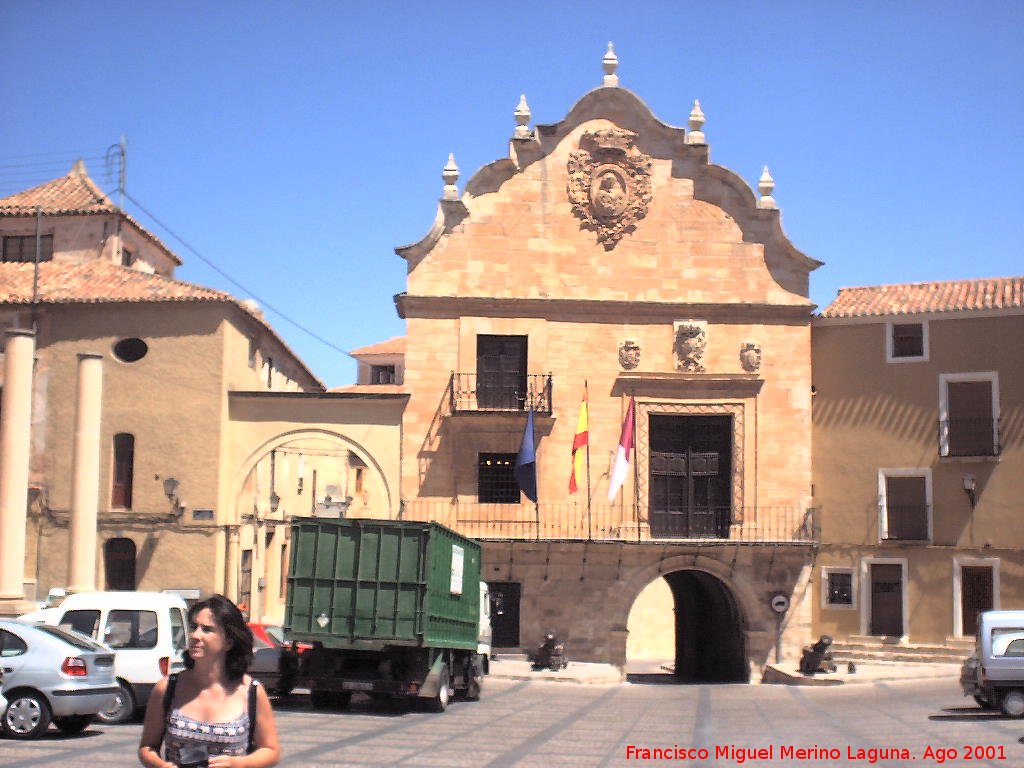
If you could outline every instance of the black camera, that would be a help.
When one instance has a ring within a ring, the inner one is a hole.
[[[182,747],[179,753],[179,765],[183,768],[207,768],[209,757],[207,747],[203,745],[187,745]]]

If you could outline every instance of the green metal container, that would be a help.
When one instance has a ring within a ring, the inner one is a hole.
[[[309,519],[294,520],[291,530],[291,562],[285,616],[286,631],[290,640],[321,643],[328,648],[380,649],[389,644],[438,648],[476,649],[479,632],[481,545],[435,523],[364,519]]]

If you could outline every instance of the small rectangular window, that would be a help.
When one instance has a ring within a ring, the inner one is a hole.
[[[122,247],[121,256],[121,265],[125,267],[130,267],[134,264],[135,260],[133,252],[130,250]]]
[[[995,396],[993,379],[946,381],[945,396],[948,417],[941,426],[940,440],[945,436],[945,444],[940,446],[941,455],[956,456],[993,456],[999,453],[998,421],[995,415]]]
[[[825,570],[825,607],[833,607],[852,608],[854,604],[853,570]]]
[[[512,453],[480,453],[478,457],[478,500],[482,503],[520,503],[520,490],[514,474],[516,454]]]
[[[134,436],[129,433],[119,433],[114,436],[114,460],[111,505],[115,508],[132,509],[134,457]]]
[[[3,262],[15,262],[34,263],[36,258],[36,235],[27,236],[3,236],[3,251],[2,258]],[[51,261],[53,257],[53,235],[44,235],[39,238],[39,262]]]
[[[396,384],[396,369],[394,365],[373,365],[371,368],[371,383],[376,385],[385,384]]]
[[[912,324],[893,324],[893,357],[923,357],[923,326],[919,323]]]

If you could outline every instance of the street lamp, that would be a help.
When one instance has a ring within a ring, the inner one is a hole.
[[[965,473],[962,478],[964,491],[968,497],[972,511],[975,507],[976,503],[976,478],[973,474]]]

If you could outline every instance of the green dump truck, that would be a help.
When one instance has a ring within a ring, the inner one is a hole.
[[[301,677],[309,682],[313,707],[345,707],[355,691],[377,698],[406,697],[421,699],[432,711],[443,712],[457,691],[472,701],[479,698],[482,678],[488,671],[491,636],[487,587],[481,581],[481,546],[437,523],[364,519],[300,519],[291,524],[291,562],[285,616],[286,632],[289,640],[312,643],[314,647],[304,653]]]

